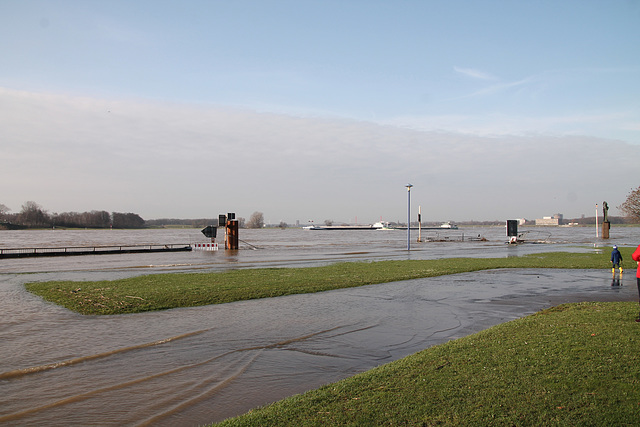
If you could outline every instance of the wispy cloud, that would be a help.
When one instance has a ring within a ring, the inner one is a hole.
[[[485,80],[489,80],[493,81],[498,79],[496,77],[488,73],[476,69],[459,67],[454,65],[454,70],[456,72],[475,79]]]
[[[467,97],[472,97],[492,94],[506,91],[515,88],[519,88],[524,87],[535,81],[535,78],[531,77],[528,77],[523,79],[515,81],[509,82],[503,82],[491,85],[482,89],[472,93]]]
[[[468,135],[490,137],[508,135],[516,136],[545,135],[560,137],[572,135],[595,136],[606,137],[612,140],[612,135],[618,135],[619,139],[637,140],[640,124],[636,118],[637,114],[632,111],[614,111],[616,112],[600,113],[565,114],[536,116],[501,113],[489,113],[473,115],[452,114],[446,115],[404,116],[386,120],[384,124],[422,131],[456,132]]]
[[[531,88],[533,94],[539,91],[539,83],[543,81],[540,75],[533,75],[517,80],[509,81],[505,81],[495,76],[480,70],[469,68],[464,68],[455,66],[454,71],[472,79],[476,82],[475,88],[463,94],[442,99],[442,102],[449,102],[494,95],[513,91],[519,94]]]

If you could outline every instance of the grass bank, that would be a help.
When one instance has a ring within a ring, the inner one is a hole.
[[[83,315],[135,313],[173,308],[225,303],[236,301],[323,291],[396,281],[499,268],[566,268],[589,269],[610,267],[609,250],[602,253],[548,253],[506,258],[452,258],[448,259],[366,262],[348,262],[319,267],[250,269],[208,273],[181,273],[149,275],[111,281],[84,282],[62,281],[26,284],[26,290]],[[632,248],[622,248],[624,259],[630,259]]]
[[[219,424],[223,426],[317,426],[324,425],[365,426],[502,425],[506,426],[637,425],[640,419],[640,326],[633,320],[638,312],[638,303],[579,303],[562,305],[530,316],[502,324],[476,334],[439,345],[336,383],[280,401]]]

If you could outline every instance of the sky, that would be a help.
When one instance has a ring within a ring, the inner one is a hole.
[[[234,212],[245,219],[258,210],[268,222],[278,223],[406,221],[409,201],[413,221],[420,206],[424,221],[534,219],[561,213],[567,218],[595,215],[596,206],[607,200],[611,216],[640,183],[640,0],[435,1],[429,0],[144,0],[130,1],[0,0],[0,202],[16,213],[26,201],[34,201],[52,213],[101,210],[138,213],[144,218],[216,218],[219,213]]]

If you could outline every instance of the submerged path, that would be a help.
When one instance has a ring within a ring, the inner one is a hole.
[[[592,300],[605,301],[638,301],[634,274],[626,275],[619,286],[607,270],[502,270],[477,272],[376,285],[319,293],[130,315],[108,316],[82,316],[47,303],[25,292],[20,284],[26,281],[77,278],[74,274],[0,275],[0,376],[0,425],[46,424],[51,425],[197,425],[221,420],[250,409],[361,372],[415,352],[560,303]]]

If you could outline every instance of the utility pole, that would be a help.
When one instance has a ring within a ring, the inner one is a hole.
[[[406,187],[408,190],[408,214],[407,219],[408,217],[407,224],[407,250],[410,251],[410,200],[410,192],[413,185],[411,184],[407,184]]]

